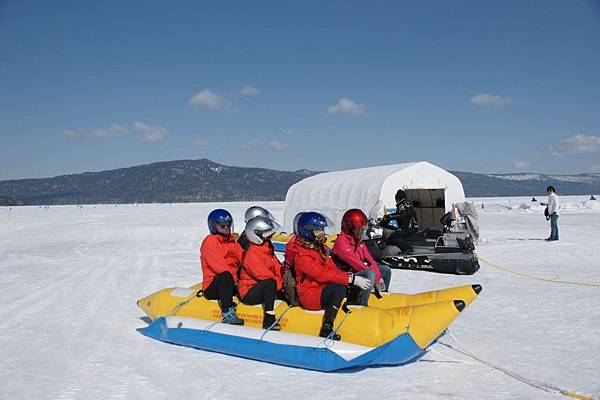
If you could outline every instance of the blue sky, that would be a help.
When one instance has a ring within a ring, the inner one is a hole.
[[[600,172],[600,6],[597,1],[368,1],[284,1],[262,2],[194,1],[164,2],[142,1],[0,1],[0,179],[40,177],[117,168],[165,160],[209,158],[224,164],[293,170],[302,168],[328,170],[425,160],[447,169],[477,172],[528,172],[559,173]]]

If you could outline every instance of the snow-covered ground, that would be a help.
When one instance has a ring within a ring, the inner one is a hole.
[[[410,293],[471,283],[481,283],[484,289],[478,300],[451,325],[450,334],[445,336],[421,360],[405,366],[367,369],[350,373],[325,374],[263,363],[166,344],[142,336],[135,329],[145,325],[142,312],[136,306],[136,299],[165,287],[191,285],[201,280],[197,248],[206,231],[206,216],[211,209],[222,205],[233,212],[239,230],[247,203],[153,205],[18,207],[0,209],[0,399],[166,399],[189,398],[215,399],[370,398],[442,399],[455,398],[518,399],[563,397],[553,392],[547,392],[526,383],[547,384],[600,398],[600,288],[544,282],[515,275],[486,265],[474,276],[448,276],[422,272],[394,271],[392,290]],[[563,211],[559,220],[560,242],[544,242],[550,227],[543,217],[543,208],[525,198],[495,198],[473,199],[480,209],[481,242],[478,247],[479,256],[501,267],[545,278],[600,284],[600,201],[586,201],[588,197],[562,197]],[[282,218],[283,202],[262,203]],[[443,345],[473,354],[480,362]],[[506,370],[512,377],[490,365]]]

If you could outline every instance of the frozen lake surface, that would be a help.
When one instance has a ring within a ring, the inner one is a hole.
[[[347,373],[327,374],[279,366],[162,343],[140,335],[135,329],[145,325],[135,300],[157,290],[172,286],[189,286],[202,280],[198,254],[200,241],[207,233],[206,218],[211,209],[224,206],[235,216],[237,232],[243,227],[243,213],[250,203],[68,206],[0,208],[0,399],[248,399],[336,398],[429,399],[473,398],[499,399],[565,398],[554,391],[534,387],[548,385],[600,398],[600,288],[547,282],[512,274],[486,264],[472,277],[394,270],[391,291],[411,293],[472,283],[483,284],[483,293],[451,326],[450,331],[419,361],[400,367],[373,368]],[[600,201],[588,201],[589,196],[562,197],[559,243],[542,241],[549,233],[549,223],[543,218],[543,207],[527,198],[494,198],[472,199],[480,210],[481,239],[476,251],[482,258],[502,268],[547,279],[600,284]],[[283,202],[261,203],[282,220]]]

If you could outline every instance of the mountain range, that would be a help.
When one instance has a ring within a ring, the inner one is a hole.
[[[260,168],[249,168],[223,165],[207,159],[170,161],[104,171],[59,176],[51,178],[8,180],[0,181],[0,205],[8,206],[19,205],[86,204],[154,203],[284,200],[289,187],[300,180],[320,172],[311,170],[283,171]],[[461,180],[467,197],[530,196],[543,196],[548,185],[556,186],[558,194],[600,194],[600,174],[556,175],[530,174],[479,174],[456,171],[450,171]]]

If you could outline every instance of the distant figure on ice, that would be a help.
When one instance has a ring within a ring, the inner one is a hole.
[[[203,296],[210,300],[219,300],[222,316],[222,322],[234,325],[244,325],[244,320],[238,317],[232,299],[237,290],[236,285],[238,278],[238,269],[241,264],[243,250],[232,235],[233,227],[233,218],[227,210],[221,209],[215,209],[209,213],[208,218],[209,235],[203,240],[200,251],[201,264],[203,276]]]
[[[537,202],[537,199],[534,197],[532,197],[531,202]]]
[[[596,197],[593,195],[591,195],[590,200],[596,200]]]
[[[393,226],[388,224],[392,221],[396,221],[397,225],[397,229],[390,236],[387,240],[387,244],[398,247],[406,254],[413,254],[413,249],[406,239],[410,235],[418,231],[418,221],[416,212],[413,206],[406,198],[406,194],[404,190],[400,189],[395,193],[396,208],[396,212],[384,216],[381,221],[381,225],[390,228],[395,229]]]
[[[244,222],[247,224],[250,220],[256,217],[262,217],[274,222],[277,223],[276,218],[266,209],[262,207],[258,206],[252,206],[246,210],[244,218]],[[238,239],[238,242],[243,249],[247,250],[249,246],[249,242],[247,237],[245,229],[240,235]]]
[[[546,208],[547,219],[550,220],[551,227],[551,231],[550,236],[545,240],[550,241],[559,241],[559,234],[557,220],[558,222],[559,214],[560,202],[555,189],[552,185],[547,187],[548,199],[548,204]]]
[[[371,287],[362,292],[361,305],[367,306],[371,290],[375,287],[380,291],[385,291],[389,289],[391,277],[391,268],[385,264],[378,265],[372,256],[369,250],[363,240],[363,234],[367,228],[368,224],[367,216],[359,209],[350,209],[343,215],[341,223],[341,231],[335,240],[332,252],[332,258],[340,268],[356,275],[368,278],[372,283]]]
[[[249,243],[243,257],[239,281],[239,291],[241,300],[244,304],[253,305],[262,304],[264,312],[263,319],[263,328],[277,331],[281,329],[280,325],[275,323],[274,303],[278,293],[282,288],[281,264],[275,255],[273,246],[270,239],[281,227],[273,221],[263,217],[258,216],[250,219],[246,225],[244,232]]]

